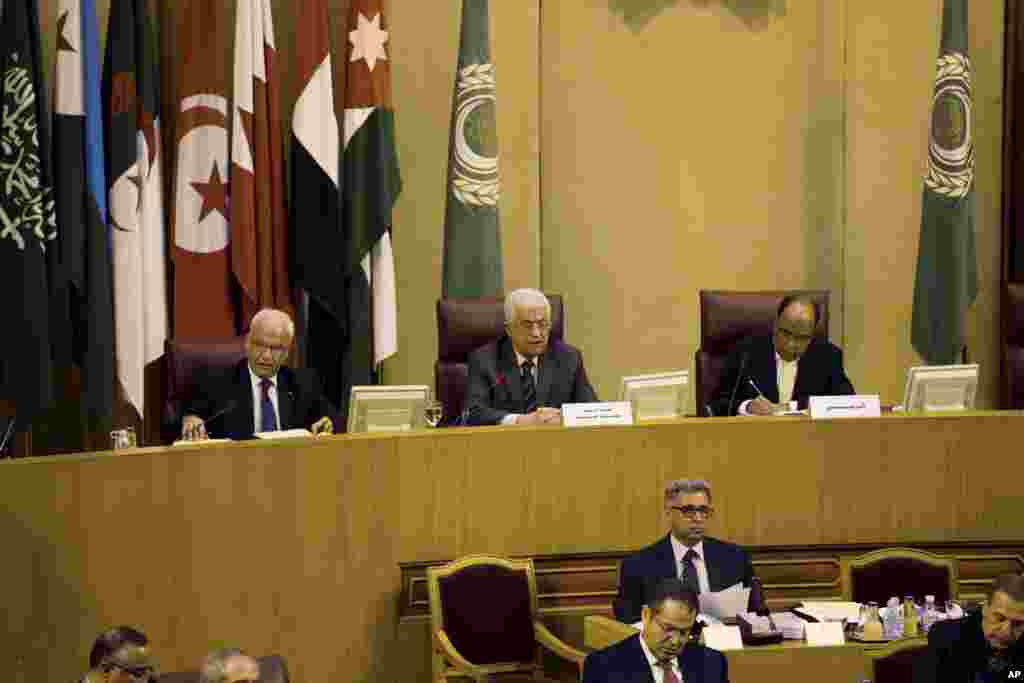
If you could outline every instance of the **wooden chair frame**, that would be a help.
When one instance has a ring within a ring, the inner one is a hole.
[[[514,560],[490,555],[469,555],[439,567],[427,567],[427,574],[431,619],[432,665],[435,683],[442,683],[450,678],[471,678],[479,682],[486,681],[489,675],[511,672],[526,672],[538,677],[542,670],[542,651],[538,647],[535,659],[529,662],[512,662],[483,665],[477,665],[467,660],[457,651],[445,630],[439,583],[440,579],[457,573],[466,568],[477,566],[497,566],[513,571],[525,571],[527,578],[530,597],[530,613],[533,621],[534,635],[538,645],[564,660],[572,662],[576,667],[582,680],[583,663],[586,654],[561,640],[538,620],[539,607],[535,571],[532,559]]]
[[[866,567],[885,559],[896,558],[909,558],[934,567],[947,569],[949,578],[949,593],[950,599],[956,599],[958,593],[957,589],[959,579],[957,563],[955,559],[944,557],[925,551],[904,547],[893,547],[876,550],[842,562],[841,574],[843,599],[847,601],[853,600],[853,592],[852,579],[853,569]]]

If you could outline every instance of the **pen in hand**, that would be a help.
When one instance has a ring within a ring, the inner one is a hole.
[[[752,378],[748,378],[748,382],[757,393],[759,399],[760,398],[766,400],[763,394],[755,383]]]

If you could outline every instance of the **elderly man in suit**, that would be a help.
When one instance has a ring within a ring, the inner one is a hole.
[[[551,320],[551,305],[544,294],[534,289],[520,289],[509,294],[505,301],[505,336],[472,352],[468,360],[468,378],[465,402],[466,423],[472,425],[519,424],[559,424],[561,419],[561,406],[565,403],[595,402],[597,398],[587,378],[581,354],[577,349],[561,342],[549,343]]]
[[[721,653],[700,644],[692,635],[698,611],[698,597],[678,579],[670,578],[654,585],[642,609],[642,633],[589,655],[584,662],[583,683],[725,683],[729,680],[727,661]]]
[[[669,482],[664,490],[665,512],[670,531],[663,539],[623,559],[620,571],[620,582],[615,607],[616,618],[626,623],[635,623],[640,617],[644,598],[651,585],[666,578],[679,578],[694,593],[723,590],[738,583],[748,587],[752,587],[753,571],[750,556],[743,548],[705,535],[707,523],[713,516],[711,485],[707,481],[682,479]],[[756,607],[756,596],[752,593],[751,604]]]
[[[208,421],[212,433],[235,439],[253,438],[255,432],[266,432],[305,427],[315,434],[331,434],[334,430],[333,416],[337,413],[324,396],[315,370],[289,368],[283,364],[290,353],[294,339],[294,324],[285,312],[273,309],[263,309],[253,316],[245,344],[247,358],[225,371],[204,371],[194,375],[192,395],[185,406],[181,437],[186,440],[206,440]]]
[[[783,299],[779,306],[773,335],[746,338],[740,341],[726,360],[717,393],[712,402],[715,415],[773,415],[788,409],[793,401],[801,409],[806,408],[810,396],[829,396],[854,394],[854,388],[844,371],[841,350],[815,333],[819,315],[816,305],[812,300],[801,295],[793,295]]]

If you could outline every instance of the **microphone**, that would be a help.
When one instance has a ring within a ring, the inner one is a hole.
[[[9,420],[8,424],[4,432],[2,439],[0,439],[0,458],[5,457],[5,453],[8,442],[13,432],[16,421],[16,417],[12,416]]]
[[[208,427],[213,422],[217,420],[227,413],[233,410],[238,404],[238,400],[232,399],[226,403],[222,409],[216,412],[210,417],[204,420],[204,427]],[[207,437],[209,433],[207,429]]]
[[[768,607],[761,582],[757,576],[751,578],[751,584],[750,603],[751,611],[760,616],[768,616],[770,620],[770,611]],[[775,629],[774,624],[772,624],[773,631]]]
[[[748,360],[749,354],[747,351],[742,354],[738,371],[731,393],[726,415],[729,416],[735,414],[733,409],[737,391],[744,374],[743,374]]]

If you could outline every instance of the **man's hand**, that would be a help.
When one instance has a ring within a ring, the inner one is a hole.
[[[541,407],[528,414],[519,416],[516,421],[516,424],[524,425],[561,424],[561,412],[559,408]]]
[[[181,436],[183,440],[190,441],[206,440],[208,437],[206,430],[204,421],[200,417],[193,415],[186,415],[183,417],[182,432]]]
[[[750,401],[747,407],[748,412],[754,415],[774,415],[782,410],[783,406],[773,403],[762,397],[758,397]]]
[[[334,433],[334,428],[332,420],[328,417],[325,416],[316,421],[310,428],[311,432],[316,435],[330,435]]]

